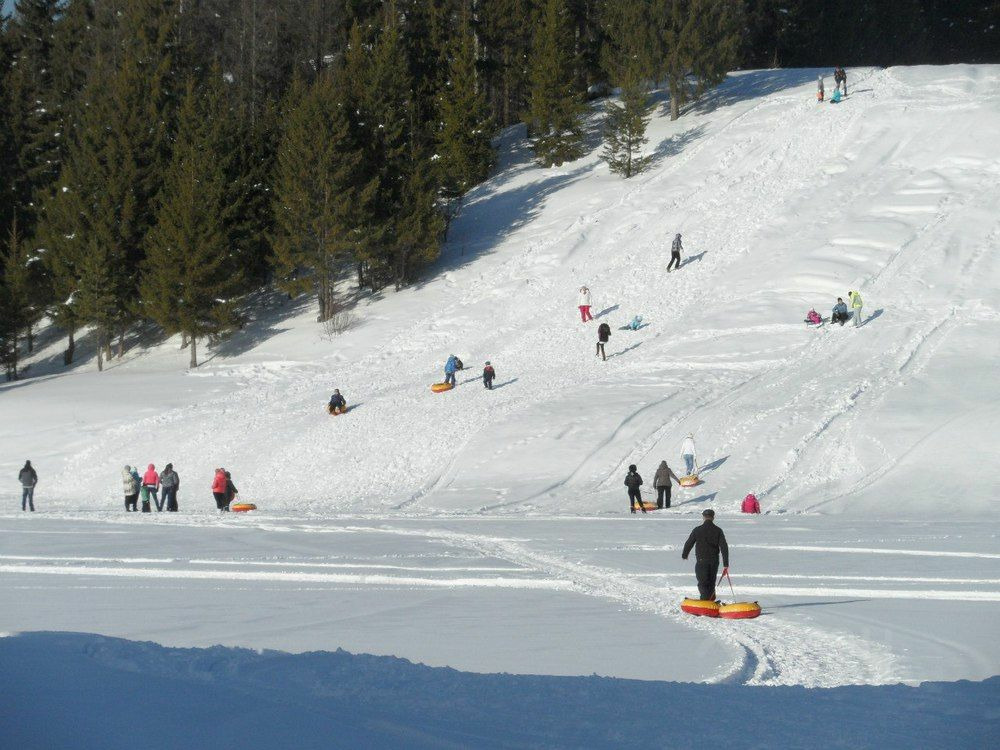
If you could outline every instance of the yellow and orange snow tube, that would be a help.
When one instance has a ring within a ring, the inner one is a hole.
[[[680,486],[685,487],[692,487],[701,483],[697,474],[693,474],[680,477],[679,482]]]
[[[436,393],[444,392],[450,390],[455,386],[449,383],[436,383],[431,386],[431,390]]]
[[[257,505],[250,503],[236,503],[231,506],[231,511],[236,512],[247,512],[252,511],[257,509]]]
[[[720,606],[717,602],[709,600],[697,600],[685,598],[681,605],[681,609],[686,613],[698,616],[719,617],[720,613]]]
[[[761,608],[757,602],[739,602],[721,606],[718,612],[718,616],[726,619],[750,619],[758,617],[761,613]]]

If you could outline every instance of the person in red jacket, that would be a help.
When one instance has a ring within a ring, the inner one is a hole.
[[[224,468],[216,468],[211,490],[217,505],[217,509],[221,512],[228,511],[227,492],[227,480]]]
[[[758,514],[761,512],[759,503],[755,495],[751,493],[746,496],[742,504],[742,508],[741,509],[743,513]]]
[[[154,464],[150,463],[143,477],[142,484],[146,488],[148,493],[152,498],[156,506],[158,512],[162,511],[163,505],[158,496],[158,492],[160,484],[159,476],[155,469]]]

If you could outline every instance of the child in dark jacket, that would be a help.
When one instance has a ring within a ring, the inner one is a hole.
[[[639,487],[644,483],[641,477],[638,473],[636,465],[630,465],[624,483],[628,490],[628,495],[630,507],[630,511],[633,515],[636,511],[636,503],[644,515],[647,512],[642,501]]]
[[[483,373],[483,381],[485,388],[492,390],[495,377],[495,371],[490,362],[486,361]]]

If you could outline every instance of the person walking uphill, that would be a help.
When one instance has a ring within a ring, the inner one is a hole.
[[[38,478],[37,474],[31,464],[30,460],[27,460],[17,476],[22,488],[22,511],[27,511],[29,506],[31,513],[35,511],[33,500],[34,489],[37,484]]]
[[[496,375],[495,370],[489,361],[486,361],[482,376],[485,389],[493,390],[493,382]]]
[[[591,312],[591,294],[589,288],[586,286],[581,286],[579,293],[579,301],[578,305],[582,320],[585,323],[593,319]]]
[[[633,515],[636,511],[636,503],[644,515],[647,512],[642,502],[640,488],[643,483],[642,477],[638,474],[636,465],[630,465],[624,483],[628,490],[628,494],[630,511]]]
[[[611,335],[611,330],[609,325],[605,322],[599,325],[598,330],[598,341],[596,347],[596,355],[602,357],[602,361],[606,361],[605,346]]]
[[[666,461],[662,460],[654,476],[654,487],[657,492],[657,509],[671,508],[671,478],[679,484],[679,480],[675,473],[670,469]]]
[[[681,263],[682,239],[682,234],[677,233],[672,243],[671,250],[671,258],[667,268],[667,272],[670,272],[672,266],[679,270]]]
[[[211,486],[211,490],[219,511],[224,512],[229,510],[227,500],[227,482],[226,473],[223,468],[217,468]]]
[[[127,512],[134,512],[138,510],[137,506],[138,500],[140,482],[136,473],[132,469],[131,465],[125,465],[122,472],[122,478],[125,501],[125,507]]]
[[[693,547],[695,551],[696,561],[695,570],[700,598],[707,601],[715,601],[715,587],[718,571],[720,553],[724,569],[723,574],[728,573],[729,561],[729,551],[724,532],[714,524],[714,510],[707,509],[702,512],[703,523],[692,531],[684,545],[681,558],[686,561]]]
[[[690,476],[697,470],[697,457],[693,433],[688,433],[682,442],[681,453],[686,465],[686,474]]]
[[[838,91],[843,87],[843,95],[847,97],[847,77],[846,70],[842,67],[839,66],[835,68],[834,75],[835,84]]]
[[[160,486],[162,490],[163,504],[165,505],[168,512],[177,512],[178,508],[177,497],[177,493],[179,489],[179,476],[173,469],[172,463],[168,463],[160,475]]]

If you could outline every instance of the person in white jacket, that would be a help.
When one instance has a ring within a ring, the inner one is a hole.
[[[586,323],[588,321],[593,319],[590,311],[591,305],[591,294],[589,288],[586,286],[581,286],[579,294],[579,309],[581,314],[582,322]]]
[[[685,462],[687,475],[692,475],[697,469],[697,457],[693,433],[689,433],[682,442],[681,451],[682,456]]]

